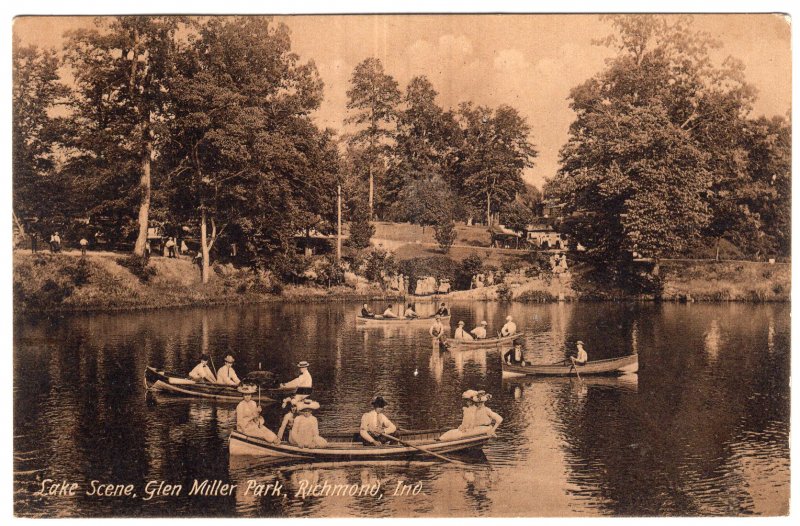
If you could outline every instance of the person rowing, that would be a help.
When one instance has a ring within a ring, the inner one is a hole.
[[[500,329],[501,336],[508,336],[516,334],[517,330],[516,324],[513,321],[513,319],[511,315],[507,316],[505,325]]]
[[[450,315],[450,314],[449,310],[444,302],[442,302],[439,309],[438,309],[436,313],[437,315],[445,317]]]
[[[576,342],[577,352],[577,356],[570,356],[570,360],[573,366],[581,366],[585,365],[588,361],[588,355],[583,346],[585,344],[580,340]]]
[[[286,383],[281,383],[279,387],[282,389],[296,388],[295,394],[300,395],[304,398],[311,394],[313,390],[313,379],[308,370],[310,364],[306,361],[301,361],[296,365],[299,370],[299,375],[291,381]]]
[[[512,348],[507,351],[504,355],[504,360],[506,364],[513,365],[525,365],[523,351],[522,346],[520,341],[515,341]]]
[[[433,338],[441,340],[444,334],[444,327],[441,321],[441,317],[438,315],[436,315],[433,323],[429,330],[429,335]]]
[[[498,427],[503,422],[503,418],[484,404],[491,399],[492,395],[483,391],[479,391],[472,399],[476,406],[475,410],[473,434],[481,434],[485,433],[493,435]]]
[[[458,321],[458,327],[454,333],[454,339],[458,340],[467,341],[472,341],[473,337],[464,329],[464,321]]]
[[[386,309],[383,313],[383,317],[386,318],[398,318],[397,314],[393,311],[393,307],[392,304],[389,304]]]
[[[294,421],[289,437],[289,444],[303,448],[325,448],[328,444],[327,440],[320,436],[317,418],[313,416],[312,411],[320,408],[319,403],[307,398],[297,402],[297,408],[298,414]]]
[[[199,382],[203,382],[216,383],[216,378],[214,374],[208,366],[209,356],[203,353],[200,358],[200,362],[190,371],[188,375],[190,379]]]
[[[241,382],[233,368],[234,358],[229,352],[224,359],[225,363],[219,370],[216,379],[216,383],[223,385],[233,385],[231,386],[239,385]]]
[[[463,412],[461,425],[458,428],[449,430],[440,436],[438,440],[443,441],[456,440],[469,435],[474,428],[474,424],[476,405],[472,398],[479,393],[471,389],[466,391],[462,395],[462,400],[465,404],[462,410]]]
[[[487,339],[487,332],[486,328],[488,324],[486,321],[482,321],[480,325],[474,328],[470,333],[477,339]]]
[[[411,303],[409,303],[406,309],[404,314],[405,318],[410,319],[419,318],[419,314],[415,311]]]
[[[361,317],[366,318],[373,318],[375,317],[374,313],[370,310],[367,303],[364,303],[361,310]]]
[[[258,387],[253,384],[242,383],[237,389],[243,396],[236,409],[236,430],[248,436],[259,438],[271,443],[278,443],[280,442],[275,434],[264,425],[264,420],[261,414],[262,408],[252,399],[252,395],[257,391]]]
[[[360,427],[360,435],[365,446],[366,445],[379,446],[389,440],[383,434],[391,434],[395,432],[397,428],[388,418],[384,413],[384,409],[388,404],[382,396],[378,395],[373,398],[371,403],[373,410],[362,415]]]

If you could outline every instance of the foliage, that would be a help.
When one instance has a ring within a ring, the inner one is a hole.
[[[434,256],[421,258],[421,257],[404,260],[399,264],[399,272],[408,277],[410,292],[414,293],[418,279],[428,277],[433,277],[438,280],[449,280],[451,284],[455,282],[456,275],[455,270],[457,266],[456,262],[447,256]]]
[[[131,254],[117,260],[118,264],[126,268],[139,279],[142,283],[146,283],[158,273],[153,266],[149,264],[148,258]]]
[[[527,226],[533,222],[535,215],[527,206],[515,200],[509,203],[503,204],[500,209],[500,219],[502,224],[506,227],[518,233],[524,233]]]
[[[463,259],[457,269],[455,275],[455,280],[453,284],[454,290],[469,290],[471,286],[473,277],[484,270],[484,259],[479,255],[474,253]]]
[[[368,253],[364,259],[364,263],[363,274],[368,280],[373,282],[382,283],[385,277],[393,275],[397,273],[397,264],[392,253],[381,249],[376,249]]]
[[[313,281],[318,285],[329,287],[344,284],[344,268],[336,262],[334,258],[327,257],[316,259],[312,265],[311,269],[316,276]]]
[[[439,246],[443,253],[449,252],[450,248],[453,244],[457,235],[454,221],[449,218],[443,218],[434,226],[435,232],[434,236]]]
[[[359,201],[354,208],[351,217],[349,242],[354,248],[363,249],[370,246],[370,238],[375,234],[375,227],[370,223],[369,216],[369,210],[367,206],[363,201]]]
[[[409,183],[401,190],[399,198],[393,207],[392,217],[398,221],[421,225],[423,229],[427,226],[432,226],[445,221],[451,220],[455,215],[454,208],[455,197],[446,184],[440,177],[418,179]]]

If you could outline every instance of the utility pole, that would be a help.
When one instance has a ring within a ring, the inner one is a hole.
[[[337,263],[341,262],[342,230],[342,219],[341,196],[341,185],[337,185],[337,253],[336,251],[337,258]]]

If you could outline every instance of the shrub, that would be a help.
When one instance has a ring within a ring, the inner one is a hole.
[[[369,210],[366,204],[362,202],[358,202],[354,208],[351,218],[349,242],[354,248],[361,249],[369,247],[371,238],[375,232],[375,227],[370,223]]]
[[[364,259],[364,271],[363,275],[369,280],[373,282],[378,282],[382,283],[385,276],[393,275],[397,273],[397,265],[393,254],[381,249],[376,249],[367,254]]]
[[[132,254],[118,260],[118,263],[129,270],[133,274],[143,283],[147,282],[158,273],[155,268],[149,265],[148,259]]]
[[[473,253],[462,261],[456,272],[455,277],[454,290],[468,290],[471,285],[473,276],[474,276],[484,270],[483,262],[483,258],[477,254]]]
[[[449,252],[450,248],[454,243],[456,236],[455,224],[452,220],[448,219],[434,226],[435,232],[435,238],[439,245],[439,246],[443,253]]]
[[[457,267],[456,262],[447,256],[434,256],[432,257],[420,258],[420,257],[402,261],[399,266],[399,271],[409,278],[410,284],[409,288],[411,293],[415,293],[416,283],[417,279],[429,276],[433,277],[440,281],[446,279],[454,283],[456,275],[455,270]]]
[[[75,286],[81,286],[89,282],[90,272],[88,263],[84,258],[80,258],[76,264],[65,267],[65,271],[71,278]]]
[[[312,269],[316,275],[316,277],[313,281],[318,285],[330,287],[336,285],[340,285],[344,283],[344,268],[333,259],[328,257],[317,259],[312,266]]]

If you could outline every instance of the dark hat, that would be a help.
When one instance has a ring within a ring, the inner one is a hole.
[[[200,358],[201,361],[207,361],[209,360],[209,356],[206,354],[202,354]]]
[[[237,389],[240,393],[245,394],[255,394],[258,388],[256,385],[252,384],[248,384],[242,383]]]
[[[235,360],[234,359],[232,355],[233,354],[228,353],[225,357],[224,361],[227,363],[234,363]]]
[[[387,406],[388,405],[384,398],[382,396],[378,395],[373,398],[371,405],[374,407],[380,407],[382,408]]]

